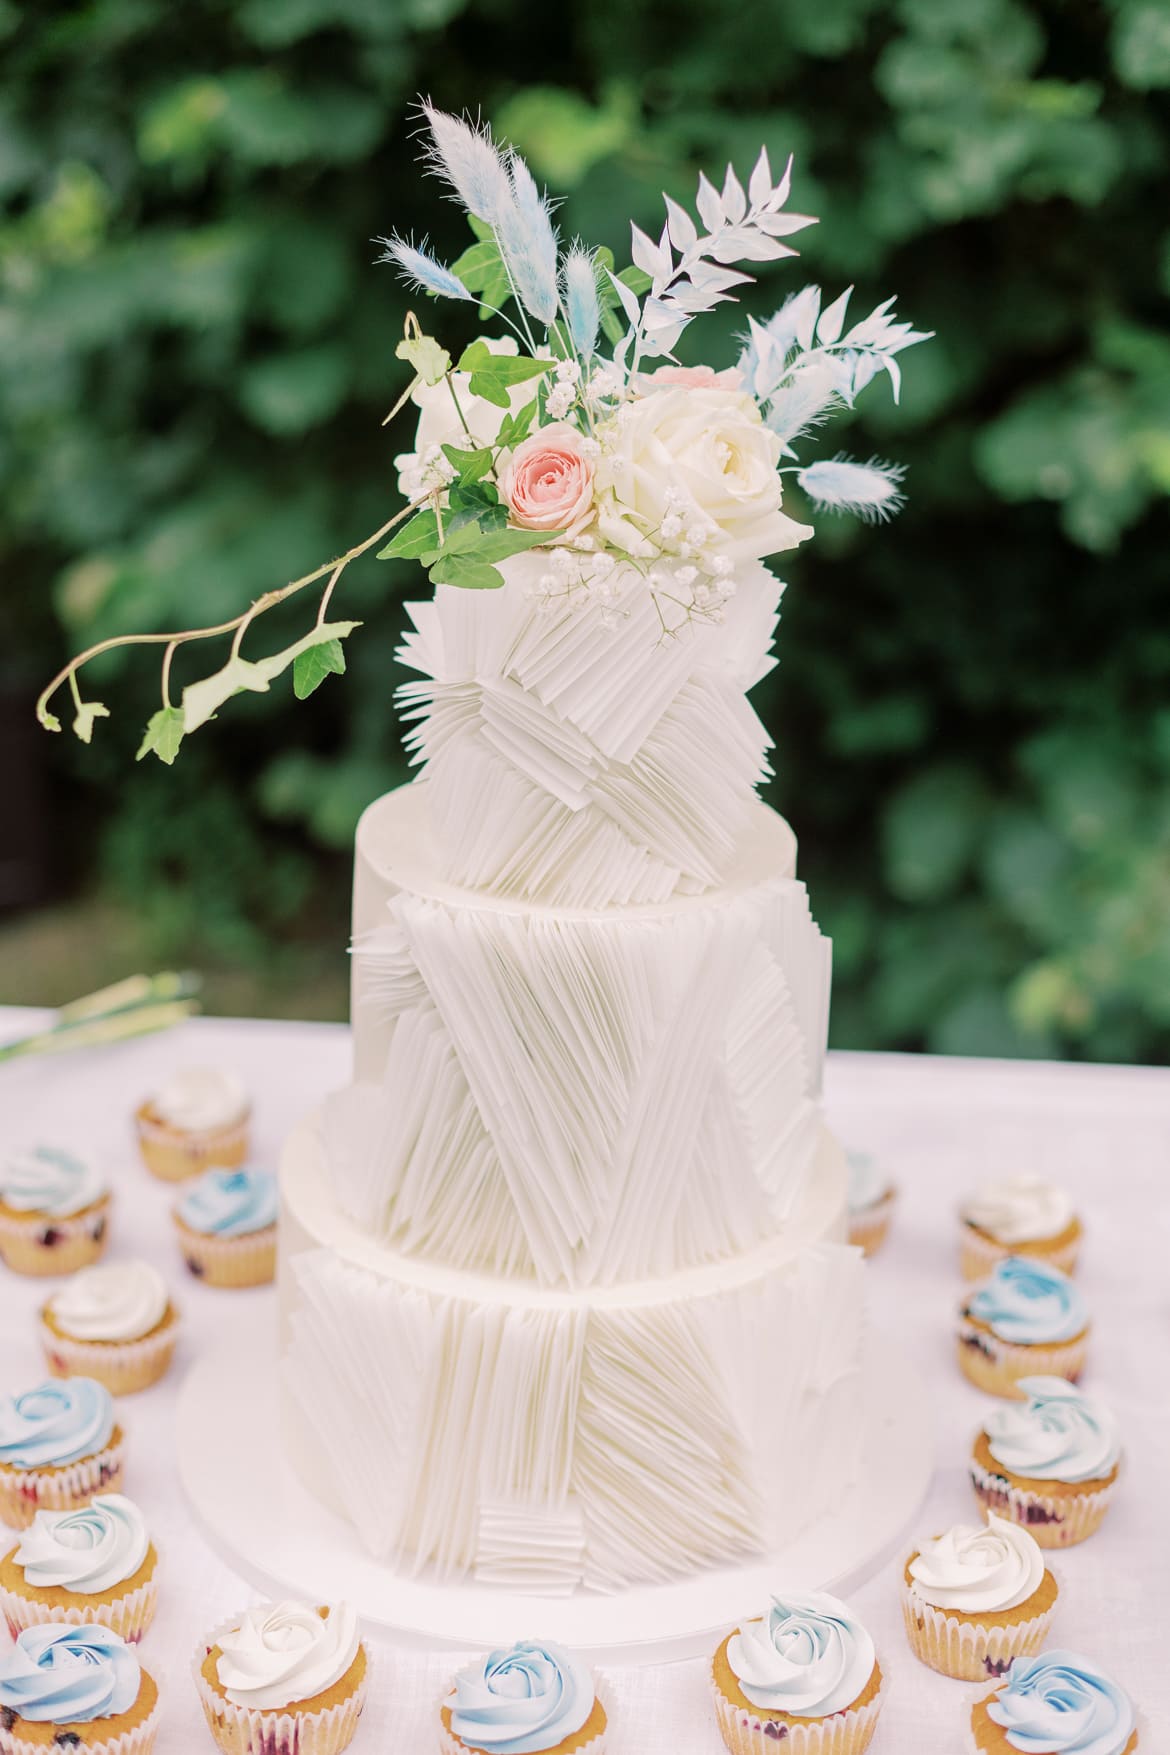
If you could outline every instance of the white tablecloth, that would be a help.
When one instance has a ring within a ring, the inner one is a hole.
[[[870,1270],[872,1307],[879,1327],[899,1334],[934,1386],[937,1415],[937,1474],[916,1528],[928,1534],[976,1513],[963,1466],[984,1400],[960,1375],[951,1355],[957,1282],[954,1207],[961,1192],[986,1172],[1027,1167],[1058,1178],[1070,1188],[1088,1223],[1082,1281],[1095,1318],[1088,1386],[1115,1407],[1128,1448],[1124,1487],[1099,1535],[1053,1560],[1062,1587],[1053,1641],[1101,1660],[1133,1695],[1151,1722],[1150,1750],[1170,1750],[1170,1321],[1170,1072],[866,1055],[834,1055],[827,1078],[828,1117],[846,1143],[875,1151],[891,1168],[902,1191],[893,1237]],[[191,1755],[209,1744],[188,1677],[189,1656],[202,1633],[255,1595],[213,1554],[193,1524],[176,1477],[172,1418],[184,1367],[201,1349],[266,1316],[271,1291],[220,1293],[193,1282],[182,1269],[167,1215],[174,1193],[148,1176],[135,1157],[128,1120],[136,1102],[165,1070],[194,1059],[231,1065],[255,1093],[257,1157],[273,1163],[289,1123],[348,1075],[348,1032],[333,1026],[200,1019],[167,1035],[121,1046],[0,1066],[0,1147],[48,1138],[97,1152],[111,1169],[117,1191],[111,1254],[148,1256],[167,1272],[186,1317],[180,1354],[166,1381],[126,1403],[127,1489],[145,1510],[163,1558],[160,1614],[141,1651],[165,1689],[166,1712],[158,1755]],[[891,1694],[872,1747],[875,1755],[947,1755],[960,1746],[960,1712],[972,1690],[918,1665],[904,1644],[892,1562],[853,1597],[892,1676]],[[722,1746],[706,1700],[701,1662],[609,1672],[614,1718],[610,1755],[713,1755]],[[434,1701],[453,1664],[451,1654],[408,1654],[377,1644],[371,1704],[354,1747],[355,1755],[422,1755],[431,1748]],[[46,1285],[0,1271],[0,1388],[14,1392],[42,1379],[33,1317]],[[23,1033],[39,1016],[0,1008],[0,1039]]]

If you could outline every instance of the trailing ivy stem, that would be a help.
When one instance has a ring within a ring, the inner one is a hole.
[[[82,709],[83,704],[75,672],[71,670],[69,674],[69,684],[73,700],[76,708],[79,713]]]
[[[336,585],[348,562],[343,558],[337,564],[324,590],[318,609],[315,626],[319,627],[323,625],[330,600]]]
[[[172,662],[177,646],[177,641],[172,640],[165,649],[162,661],[161,678],[161,690],[164,709],[170,710],[172,706],[170,695],[170,675]]]

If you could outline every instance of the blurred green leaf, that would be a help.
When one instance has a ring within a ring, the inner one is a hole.
[[[953,890],[964,874],[978,843],[985,805],[982,783],[974,772],[957,766],[931,769],[911,779],[891,800],[883,823],[883,850],[887,880],[893,893],[905,900],[935,899]]]
[[[258,360],[242,375],[239,387],[240,403],[256,424],[269,432],[280,435],[301,433],[324,422],[337,410],[344,398],[349,378],[349,362],[345,350],[336,342]]]

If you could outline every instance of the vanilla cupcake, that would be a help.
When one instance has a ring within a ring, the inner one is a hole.
[[[487,1755],[507,1755],[521,1751],[534,1755],[604,1755],[608,1719],[587,1667],[564,1647],[548,1642],[520,1642],[508,1648],[498,1650],[460,1670],[440,1706],[439,1747],[443,1755],[464,1755],[468,1750]]]
[[[1044,1179],[1026,1174],[986,1182],[960,1207],[961,1230],[960,1270],[966,1280],[982,1280],[990,1274],[1001,1259],[1008,1255],[1037,1257],[1069,1274],[1075,1270],[1083,1229],[1065,1190]]]
[[[896,1199],[896,1190],[888,1174],[870,1154],[854,1151],[846,1153],[848,1169],[848,1242],[863,1249],[866,1256],[873,1256],[886,1240]]]
[[[250,1105],[243,1087],[234,1076],[214,1067],[191,1067],[179,1070],[137,1108],[135,1120],[141,1154],[149,1170],[162,1180],[180,1182],[213,1166],[236,1167],[246,1160],[249,1150]]]
[[[0,1163],[0,1259],[13,1271],[28,1275],[65,1275],[99,1259],[106,1242],[110,1196],[106,1179],[92,1163],[62,1148],[40,1145],[11,1154]]]
[[[82,1270],[43,1306],[40,1315],[41,1339],[51,1373],[59,1378],[80,1375],[95,1378],[118,1396],[146,1388],[163,1376],[173,1355],[179,1332],[179,1317],[160,1274],[145,1261],[106,1263]]]
[[[1015,1659],[1005,1677],[984,1694],[971,1707],[966,1755],[1014,1755],[1024,1749],[1032,1755],[1133,1755],[1144,1743],[1133,1704],[1119,1686],[1093,1661],[1065,1650],[1048,1650],[1035,1657]]]
[[[963,1372],[977,1387],[996,1395],[1019,1399],[1022,1394],[1020,1380],[1037,1375],[1055,1375],[1075,1383],[1085,1365],[1090,1325],[1083,1297],[1072,1280],[1062,1271],[1035,1258],[1005,1256],[985,1282],[969,1294],[959,1313],[958,1358]]]
[[[72,1511],[39,1511],[17,1546],[0,1560],[0,1609],[14,1638],[25,1628],[46,1623],[107,1625],[129,1642],[136,1642],[148,1628],[155,1614],[157,1554],[137,1505],[119,1494],[97,1495],[89,1505]]]
[[[122,1482],[123,1434],[116,1421],[111,1396],[103,1384],[80,1376],[65,1383],[48,1382],[15,1397],[0,1396],[0,1520],[17,1530],[27,1528],[40,1510],[71,1510],[87,1504],[99,1491],[116,1491]]]
[[[210,1169],[188,1186],[174,1209],[173,1217],[188,1270],[210,1286],[239,1288],[257,1286],[271,1281],[275,1277],[277,1197],[276,1178],[270,1170],[244,1167],[238,1170]]]
[[[79,1755],[148,1755],[154,1746],[158,1725],[159,1691],[152,1677],[141,1667],[134,1651],[112,1628],[99,1625],[66,1626],[52,1623],[23,1629],[12,1648],[0,1655],[0,1755],[45,1755],[48,1749],[74,1751]]]
[[[731,1755],[764,1755],[783,1741],[791,1755],[858,1755],[870,1745],[884,1698],[886,1682],[870,1636],[842,1602],[825,1592],[802,1592],[776,1597],[768,1615],[746,1622],[722,1642],[713,1658],[710,1678],[721,1735]]]
[[[1042,1548],[1066,1547],[1081,1542],[1099,1527],[1108,1509],[1120,1471],[1121,1449],[1116,1423],[1111,1413],[1062,1377],[1040,1376],[1021,1379],[1017,1386],[1027,1401],[999,1406],[987,1415],[975,1443],[969,1470],[975,1493],[985,1508],[1028,1528]]]
[[[346,1605],[318,1608],[287,1602],[254,1606],[213,1634],[197,1651],[193,1678],[212,1736],[225,1755],[257,1755],[261,1751],[295,1749],[298,1755],[336,1755],[352,1741],[365,1703],[369,1664],[353,1611]]]
[[[1033,1537],[1020,1526],[991,1515],[984,1527],[956,1526],[916,1550],[905,1563],[902,1596],[905,1627],[912,1650],[923,1662],[944,1675],[973,1681],[1003,1674],[1013,1658],[1038,1651],[1047,1636],[1059,1589]]]

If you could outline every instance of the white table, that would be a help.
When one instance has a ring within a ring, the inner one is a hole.
[[[1152,1731],[1142,1750],[1170,1749],[1170,1366],[1170,1073],[1157,1070],[834,1054],[826,1081],[829,1118],[846,1143],[872,1149],[892,1168],[902,1192],[893,1236],[871,1270],[871,1301],[879,1327],[899,1334],[936,1389],[938,1471],[919,1529],[928,1534],[976,1513],[963,1466],[984,1400],[960,1375],[952,1357],[953,1312],[958,1294],[954,1209],[962,1190],[991,1170],[1030,1167],[1065,1182],[1088,1220],[1082,1282],[1095,1317],[1088,1385],[1117,1410],[1129,1453],[1123,1488],[1100,1534],[1053,1560],[1062,1588],[1053,1642],[1095,1657],[1111,1668],[1143,1708]],[[180,1354],[165,1382],[126,1403],[127,1489],[147,1514],[163,1560],[160,1613],[141,1653],[164,1687],[166,1711],[158,1755],[191,1755],[210,1746],[186,1672],[197,1639],[254,1595],[211,1551],[193,1524],[177,1482],[172,1421],[183,1368],[199,1351],[246,1326],[272,1322],[272,1291],[216,1292],[193,1281],[182,1268],[167,1214],[175,1193],[149,1177],[136,1158],[128,1119],[137,1100],[168,1068],[193,1060],[220,1062],[237,1070],[255,1095],[257,1158],[273,1163],[288,1124],[348,1075],[348,1032],[337,1026],[200,1019],[157,1039],[0,1066],[0,1147],[50,1138],[96,1152],[112,1172],[116,1193],[111,1254],[148,1256],[167,1271],[186,1319]],[[873,1745],[874,1755],[948,1755],[959,1747],[959,1715],[972,1690],[919,1666],[904,1643],[892,1563],[853,1598],[892,1676],[891,1694]],[[610,1755],[714,1755],[722,1747],[705,1696],[701,1662],[608,1671],[615,1713]],[[452,1667],[451,1655],[408,1653],[377,1645],[371,1703],[354,1754],[426,1755],[435,1698]],[[48,1284],[0,1272],[0,1388],[19,1391],[43,1378],[33,1316]],[[42,1014],[0,1008],[0,1040],[35,1026]]]

